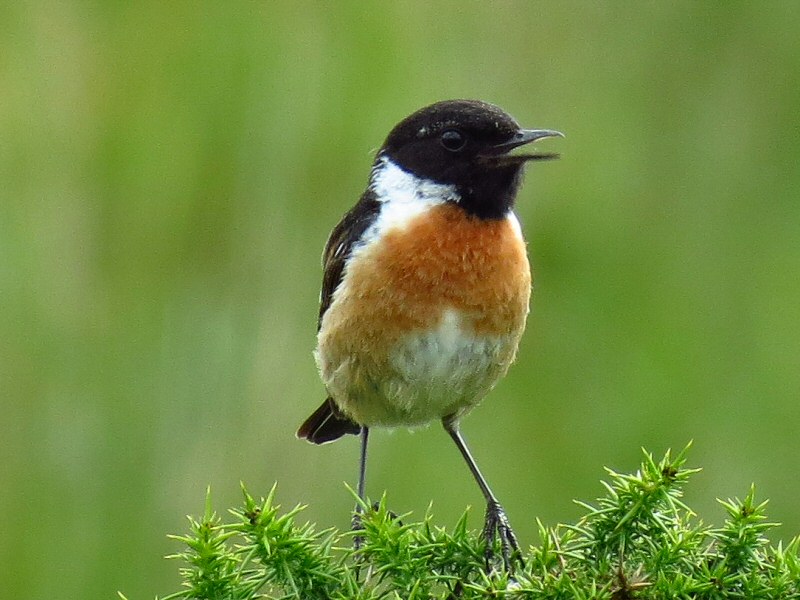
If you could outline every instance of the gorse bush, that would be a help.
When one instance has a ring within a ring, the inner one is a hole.
[[[681,500],[684,484],[699,470],[685,467],[686,449],[675,457],[669,452],[658,462],[646,451],[640,469],[628,475],[608,470],[605,495],[592,503],[579,502],[586,512],[577,524],[549,528],[539,523],[540,545],[529,548],[520,565],[511,573],[486,562],[483,536],[467,527],[466,513],[450,531],[435,524],[430,513],[418,521],[389,512],[385,498],[364,513],[359,550],[354,550],[353,533],[329,529],[317,531],[313,525],[297,523],[302,506],[283,513],[275,502],[275,489],[258,501],[243,487],[244,505],[230,511],[232,518],[224,520],[212,510],[208,498],[203,519],[190,518],[190,533],[175,537],[185,548],[170,558],[182,560],[183,589],[161,600],[194,599],[408,599],[532,598],[559,599],[721,599],[744,598],[784,599],[800,598],[800,537],[786,544],[771,545],[764,534],[777,524],[767,521],[764,502],[756,502],[754,487],[741,499],[720,500],[728,515],[721,528],[705,526]]]

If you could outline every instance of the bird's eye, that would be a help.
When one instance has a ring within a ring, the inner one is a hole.
[[[440,140],[443,147],[447,150],[453,152],[457,152],[464,148],[466,141],[466,136],[460,131],[453,129],[447,129],[441,135]]]

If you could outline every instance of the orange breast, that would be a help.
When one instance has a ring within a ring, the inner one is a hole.
[[[350,344],[372,346],[363,351],[377,351],[411,331],[437,326],[444,309],[456,309],[476,334],[501,335],[520,333],[524,327],[530,298],[531,276],[525,246],[515,220],[508,219],[487,221],[471,217],[455,205],[445,204],[431,208],[403,229],[387,232],[379,243],[373,243],[360,250],[349,265],[343,286],[323,320],[321,335],[338,333],[347,335]]]

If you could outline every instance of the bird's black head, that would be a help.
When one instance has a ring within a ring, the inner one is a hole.
[[[512,117],[496,106],[476,100],[450,100],[436,103],[421,109],[404,119],[391,131],[378,155],[378,160],[388,159],[405,171],[423,180],[455,186],[459,205],[475,216],[488,219],[503,218],[512,207],[526,161],[555,158],[557,154],[508,154],[515,148],[545,137],[562,136],[559,132],[548,130],[523,130]]]

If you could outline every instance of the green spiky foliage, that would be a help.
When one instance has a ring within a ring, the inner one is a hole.
[[[244,505],[230,511],[232,518],[224,520],[213,512],[208,499],[202,520],[190,519],[190,533],[174,537],[185,547],[172,557],[182,561],[183,589],[161,600],[196,599],[404,599],[540,598],[545,599],[785,599],[800,598],[800,538],[772,546],[764,534],[776,525],[767,521],[764,502],[757,502],[752,486],[744,499],[719,500],[729,516],[719,529],[704,525],[681,499],[684,486],[697,469],[685,467],[687,449],[674,456],[669,451],[658,462],[646,451],[640,468],[634,474],[622,474],[609,470],[604,495],[592,503],[579,503],[586,511],[577,524],[546,527],[539,522],[539,545],[527,549],[523,567],[508,573],[498,565],[486,565],[484,544],[479,532],[468,529],[466,513],[450,531],[435,524],[431,513],[418,520],[389,512],[385,498],[364,513],[359,551],[353,549],[353,533],[329,529],[318,531],[312,525],[298,521],[302,506],[283,512],[275,502],[275,488],[258,501],[243,487]]]

